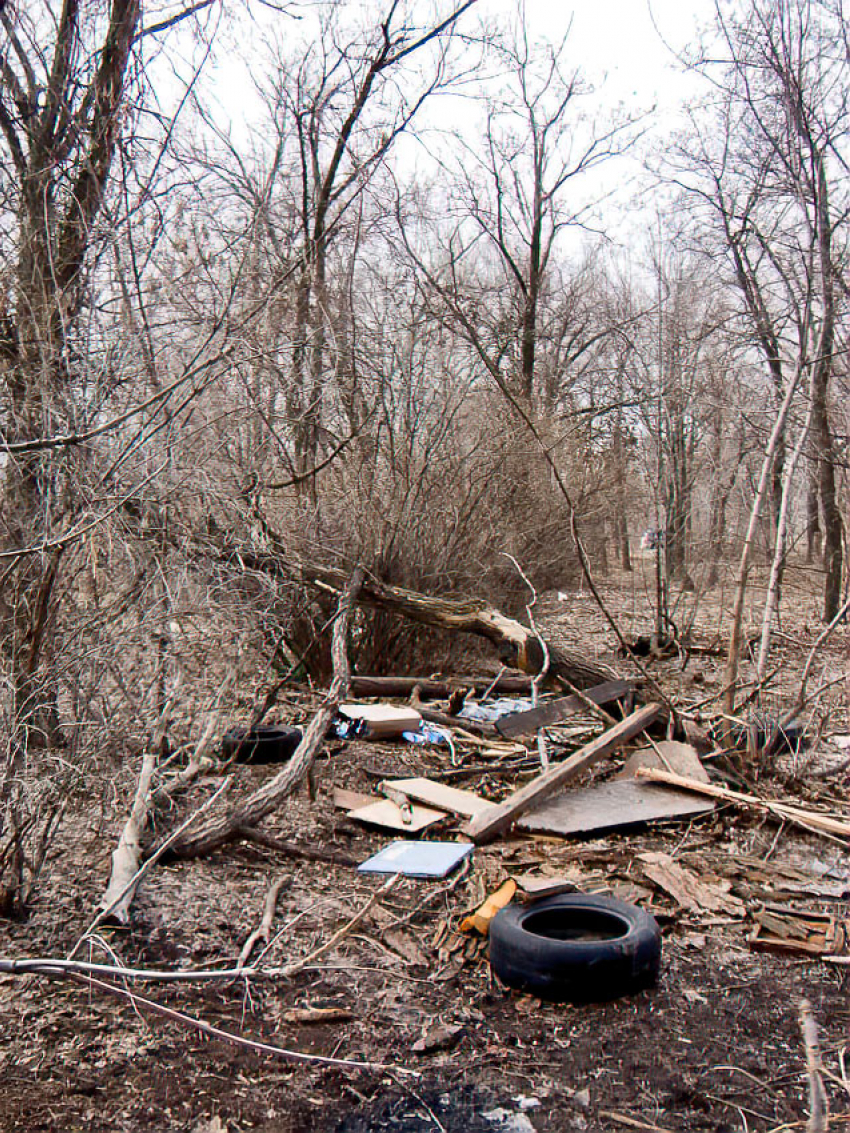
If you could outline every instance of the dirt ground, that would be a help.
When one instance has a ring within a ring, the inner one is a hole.
[[[807,998],[819,1029],[831,1130],[850,1129],[850,969],[822,961],[750,950],[751,915],[765,900],[847,916],[850,866],[845,846],[740,812],[723,808],[698,820],[571,840],[512,837],[475,850],[470,867],[442,881],[402,880],[339,947],[288,979],[133,985],[141,994],[223,1029],[292,1050],[368,1063],[368,1068],[295,1064],[217,1040],[96,989],[60,980],[16,976],[0,978],[0,1131],[180,1130],[189,1133],[365,1133],[369,1131],[477,1133],[553,1133],[644,1130],[762,1133],[807,1128],[807,1080],[798,1004]],[[97,961],[175,970],[231,966],[261,916],[268,885],[283,873],[292,879],[280,896],[265,965],[281,965],[308,954],[349,920],[384,881],[338,865],[286,858],[260,845],[243,843],[203,860],[154,868],[139,893],[130,930],[101,930],[80,955]],[[658,987],[614,1002],[579,1006],[547,1004],[499,987],[490,973],[485,942],[458,934],[459,919],[507,874],[566,874],[581,889],[612,892],[652,910],[664,929],[662,973]],[[331,745],[319,761],[317,798],[301,793],[263,827],[271,835],[360,862],[391,839],[352,822],[331,803],[333,786],[368,792],[380,777],[427,774],[497,799],[522,781],[516,771],[472,751],[361,742]],[[42,887],[26,920],[0,923],[0,954],[8,958],[66,956],[91,921],[133,788],[130,767],[107,796],[75,800],[52,852]],[[804,716],[811,744],[770,769],[743,768],[744,786],[848,812],[846,753],[836,740],[849,732],[846,682],[831,685]],[[729,594],[695,606],[691,657],[651,663],[678,703],[694,705],[720,689],[722,657],[712,651]],[[660,849],[729,892],[728,911],[685,910],[646,877],[639,854]],[[800,592],[776,645],[781,668],[772,706],[788,698],[818,632],[817,599],[803,580],[789,580]],[[611,660],[611,633],[584,594],[541,603],[567,639]],[[608,583],[606,595],[630,632],[647,631],[647,572]],[[817,662],[814,688],[846,672],[850,634],[841,626]],[[217,788],[220,778],[208,776],[180,801],[179,813],[158,816],[157,839]],[[240,768],[236,790],[252,788],[276,769]],[[330,1021],[299,1023],[293,1010],[337,1008]],[[452,825],[425,837],[457,837]]]

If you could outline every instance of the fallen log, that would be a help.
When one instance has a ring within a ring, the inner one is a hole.
[[[362,569],[356,568],[340,597],[334,628],[332,650],[334,665],[334,678],[322,705],[305,730],[303,737],[288,763],[270,780],[230,812],[215,817],[195,831],[188,832],[174,843],[169,852],[170,857],[184,859],[197,857],[208,853],[242,836],[243,829],[254,827],[267,815],[276,809],[299,785],[309,773],[341,701],[348,695],[350,672],[347,650],[347,640],[353,607],[363,576]]]
[[[537,635],[534,631],[481,600],[441,598],[386,584],[370,576],[364,579],[358,600],[362,604],[389,611],[426,626],[451,632],[462,632],[485,638],[495,646],[502,661],[532,676],[539,674],[544,666],[544,652]],[[549,667],[544,684],[557,687],[585,689],[611,680],[612,671],[565,647],[544,637],[549,657]],[[303,567],[305,579],[315,584],[338,589],[340,573],[329,569]]]
[[[417,689],[422,700],[446,700],[459,690],[468,689],[479,695],[489,690],[493,695],[515,694],[519,695],[530,694],[533,682],[530,677],[504,674],[498,677],[462,677],[447,679],[389,676],[353,675],[351,682],[351,695],[355,697],[398,698],[408,697]]]
[[[484,811],[463,828],[463,833],[478,843],[488,841],[509,828],[513,822],[579,774],[644,730],[659,714],[660,706],[653,703],[641,708],[607,730],[563,761],[553,766],[504,800]]]

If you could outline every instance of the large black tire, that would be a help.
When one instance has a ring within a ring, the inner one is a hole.
[[[302,732],[296,728],[283,728],[259,725],[250,730],[242,727],[231,727],[222,738],[221,750],[223,758],[227,760],[233,759],[241,763],[263,764],[285,762],[291,757],[301,740]]]
[[[610,897],[574,893],[559,895],[524,906],[509,906],[497,913],[490,926],[490,962],[493,971],[503,983],[541,998],[561,1002],[599,1002],[631,993],[654,984],[660,969],[661,933],[655,918],[637,907]]]

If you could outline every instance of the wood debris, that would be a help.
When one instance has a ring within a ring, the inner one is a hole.
[[[643,874],[651,881],[674,899],[680,907],[691,912],[722,913],[738,917],[746,915],[746,904],[730,893],[731,883],[724,879],[714,878],[710,880],[679,864],[669,854],[657,851],[638,854]]]
[[[460,924],[460,931],[465,933],[476,932],[483,936],[487,936],[493,918],[499,910],[509,905],[517,890],[517,883],[512,879],[508,879],[499,888],[489,895],[476,911],[463,919]]]
[[[803,911],[777,904],[767,904],[754,913],[755,926],[747,939],[751,948],[758,951],[775,951],[812,956],[835,955],[844,952],[850,941],[850,921],[837,919],[834,915],[813,911]]]
[[[661,712],[660,706],[654,703],[642,707],[561,762],[553,766],[511,795],[504,802],[494,805],[471,821],[463,831],[477,842],[487,841],[508,829],[519,817],[550,796],[575,777],[643,731]]]
[[[381,790],[396,801],[399,795],[444,811],[472,818],[490,808],[491,803],[472,792],[458,789],[421,777],[407,779],[385,780],[378,785]]]
[[[654,782],[712,797],[748,809],[754,809],[792,823],[810,831],[842,838],[850,838],[850,820],[822,813],[785,802],[767,799],[722,787],[715,784],[701,782],[668,772],[649,768],[637,770],[638,777]]]

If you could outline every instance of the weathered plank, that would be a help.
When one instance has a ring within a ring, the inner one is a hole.
[[[379,789],[391,798],[395,798],[397,794],[442,810],[472,818],[483,811],[489,809],[492,803],[470,791],[459,789],[421,777],[407,779],[385,780],[379,784]]]
[[[556,724],[572,713],[581,711],[585,706],[579,697],[573,694],[569,696],[549,701],[536,708],[502,717],[496,721],[496,729],[505,738],[513,738],[524,735],[532,734],[541,728]],[[613,680],[596,686],[584,691],[584,696],[598,706],[604,705],[624,697],[634,689],[633,682],[622,680]]]

